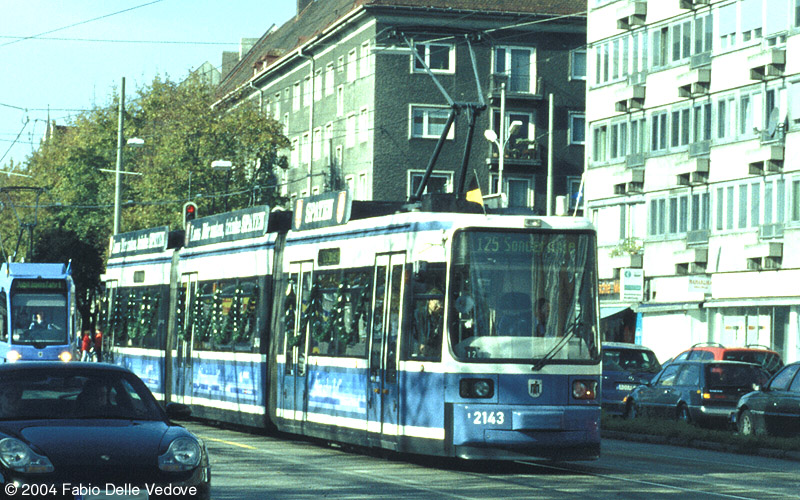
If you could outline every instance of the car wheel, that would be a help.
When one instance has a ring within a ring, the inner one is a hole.
[[[745,436],[758,435],[762,433],[758,432],[754,422],[753,416],[750,410],[744,409],[740,415],[737,423],[738,425],[738,433]]]
[[[677,419],[688,424],[692,423],[692,419],[687,406],[681,403],[677,410]]]

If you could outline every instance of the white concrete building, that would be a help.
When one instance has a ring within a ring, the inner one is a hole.
[[[601,306],[606,314],[628,307],[638,313],[636,340],[652,348],[663,361],[697,342],[717,342],[729,346],[760,344],[776,349],[787,362],[800,359],[800,50],[800,0],[588,0],[587,147],[585,195],[587,209],[598,228],[600,243]]]

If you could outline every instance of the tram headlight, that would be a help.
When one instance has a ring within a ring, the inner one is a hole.
[[[572,397],[579,400],[594,400],[597,396],[597,382],[593,380],[574,380],[572,386]]]
[[[72,360],[72,355],[69,351],[65,351],[61,353],[60,353],[58,357],[60,360],[64,362],[68,362]]]
[[[459,393],[462,398],[480,398],[484,399],[493,397],[494,393],[494,382],[490,379],[461,379],[459,386]]]
[[[22,357],[20,352],[16,350],[9,350],[6,355],[6,358],[8,362],[15,362],[21,359],[21,357]]]

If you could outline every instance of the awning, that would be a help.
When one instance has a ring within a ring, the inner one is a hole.
[[[681,302],[679,303],[643,303],[638,306],[638,312],[645,313],[658,313],[682,311],[699,309],[703,302]]]
[[[739,298],[708,300],[704,303],[704,308],[746,307],[765,306],[787,306],[800,304],[800,297],[753,297],[749,298]]]
[[[629,308],[629,306],[608,306],[604,307],[600,307],[600,318],[603,319],[618,313],[624,310]]]

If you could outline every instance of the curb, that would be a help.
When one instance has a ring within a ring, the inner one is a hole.
[[[604,438],[654,444],[668,445],[724,452],[728,453],[759,456],[800,462],[800,452],[766,448],[747,449],[733,445],[715,442],[662,436],[621,432],[619,431],[601,430],[601,438]]]

